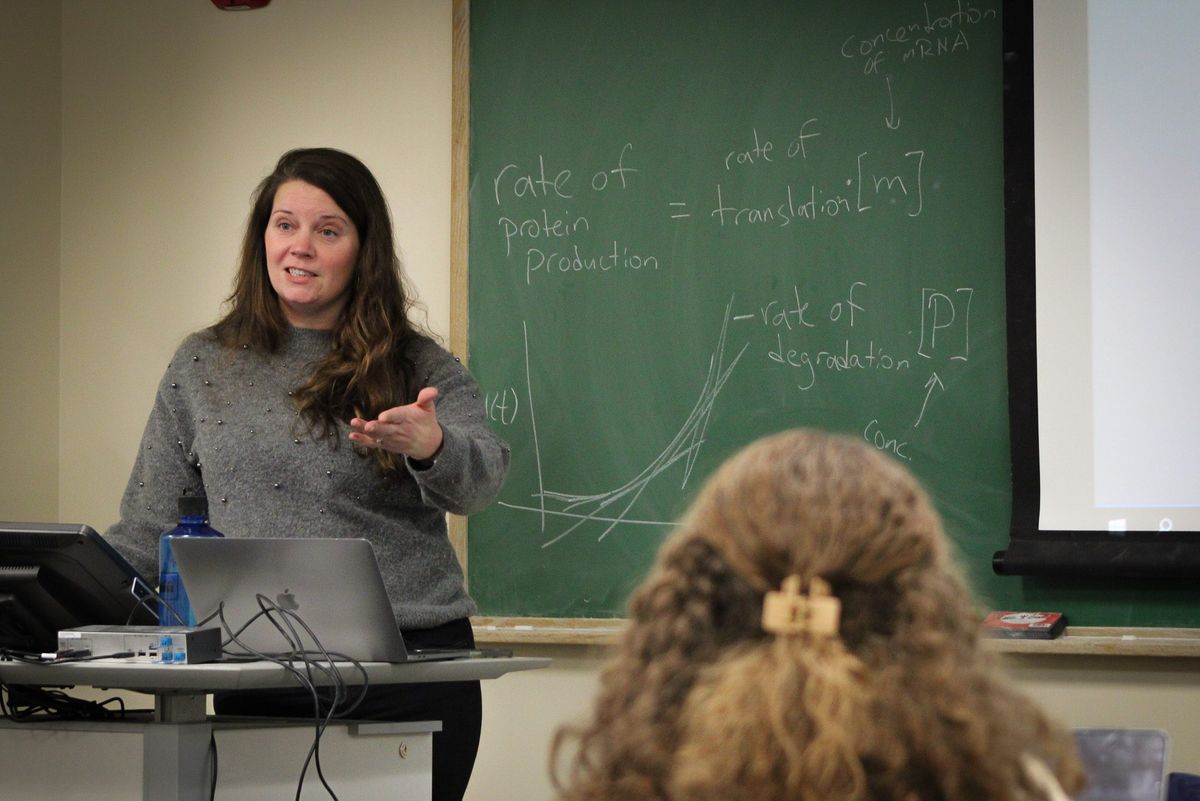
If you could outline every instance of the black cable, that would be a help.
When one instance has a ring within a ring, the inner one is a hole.
[[[338,656],[343,661],[351,662],[363,677],[359,697],[347,708],[337,712],[335,717],[344,717],[357,708],[365,697],[369,686],[369,677],[361,663],[343,654],[332,654],[323,647],[316,635],[297,613],[290,610],[284,610],[264,596],[257,594],[256,599],[273,624],[279,629],[278,623],[273,620],[264,605],[268,606],[282,615],[292,636],[289,641],[303,646],[303,642],[291,624],[293,619],[304,629],[317,647],[325,662],[331,666],[328,672],[331,682],[336,687],[334,707],[338,707],[347,695],[346,684],[340,672],[332,669],[333,661],[332,656]],[[306,656],[310,653],[301,649],[299,653]],[[306,660],[306,665],[312,664]]]
[[[337,801],[337,797],[325,777],[320,757],[320,742],[334,712],[344,697],[344,682],[339,672],[334,668],[332,660],[309,627],[292,611],[283,609],[262,594],[256,594],[256,600],[268,619],[281,635],[293,648],[291,653],[293,658],[299,657],[305,667],[305,674],[313,697],[315,729],[314,739],[303,764],[295,801],[299,801],[303,783],[309,764],[315,764],[318,777],[323,786],[333,799]],[[313,669],[319,669],[328,676],[333,685],[333,697],[330,702],[328,712],[322,719],[320,699],[313,676]],[[308,658],[302,639],[292,624],[293,617],[305,628],[323,654],[328,665],[327,669]],[[286,632],[271,612],[276,612],[287,627]]]
[[[309,764],[314,764],[321,784],[334,801],[338,798],[324,774],[320,756],[320,741],[331,719],[348,715],[358,707],[366,696],[370,678],[361,662],[339,653],[328,651],[303,619],[293,611],[283,609],[264,595],[256,595],[260,610],[235,631],[225,618],[223,604],[215,613],[227,638],[222,645],[223,651],[233,644],[243,650],[222,657],[234,662],[247,656],[277,664],[290,673],[312,698],[314,713],[314,737],[300,774],[295,796],[298,801]],[[273,653],[260,652],[246,645],[240,637],[251,624],[260,617],[265,617],[289,647],[288,651]],[[335,664],[335,659],[352,664],[362,677],[360,690],[352,703],[346,704],[348,693],[345,678]],[[317,672],[322,675],[330,689],[331,698],[323,699],[317,683]],[[295,624],[299,625],[312,641],[316,650],[309,649]],[[296,661],[303,667],[303,672],[295,666]]]
[[[7,649],[0,649],[0,659],[7,661],[13,661],[34,664],[40,664],[46,661],[40,653],[19,650]]]
[[[99,654],[92,654],[86,650],[77,651],[59,651],[56,656],[13,651],[2,651],[0,655],[9,660],[28,664],[49,665],[75,662],[131,658],[136,655],[133,651]]]
[[[341,698],[345,698],[345,681],[340,672],[333,668],[334,658],[352,664],[362,677],[358,699],[347,708],[338,710],[335,716],[344,717],[355,709],[363,700],[369,687],[369,676],[360,661],[343,654],[326,650],[310,627],[295,612],[283,609],[266,597],[260,595],[256,597],[262,610],[232,635],[231,640],[257,657],[273,660],[281,657],[302,662],[311,681],[312,668],[319,669],[329,677],[330,685],[335,688],[334,705],[339,707]],[[237,638],[236,634],[243,632],[253,620],[265,615],[288,644],[292,646],[292,650],[283,654],[260,654],[249,648]],[[311,638],[318,651],[305,650],[303,641],[291,624],[292,619],[299,624]],[[289,629],[286,633],[270,613],[275,612],[282,616]],[[307,658],[319,653],[328,668]],[[223,609],[219,609],[224,627],[228,632],[229,628],[223,617]]]
[[[138,601],[130,611],[125,622],[126,626],[131,625],[134,617],[139,609],[147,608],[154,614],[155,618],[159,618],[159,608],[152,609],[147,605],[153,600],[165,606],[177,620],[181,621],[179,625],[186,625],[186,622],[174,607],[168,602],[152,587],[139,577],[133,580],[130,586],[130,593]],[[136,591],[139,584],[144,591],[141,595]],[[159,625],[169,625],[159,620]]]
[[[0,708],[6,718],[15,722],[24,722],[36,720],[113,720],[124,719],[130,711],[126,709],[123,698],[115,696],[99,701],[94,701],[73,697],[62,691],[31,685],[14,685],[0,682]],[[114,704],[118,706],[116,710],[107,708]]]
[[[308,767],[315,758],[319,780],[332,798],[337,801],[337,797],[324,776],[320,761],[319,744],[329,720],[328,714],[322,719],[320,697],[313,679],[314,664],[305,655],[304,644],[284,610],[262,595],[255,595],[261,612],[276,629],[291,648],[286,657],[288,665],[281,659],[273,658],[265,654],[260,655],[284,667],[296,677],[312,696],[314,707],[314,738],[303,764],[297,786],[296,797],[299,801]],[[339,698],[339,689],[334,679],[335,689],[330,711],[336,706]],[[301,661],[305,669],[303,676],[289,662]],[[280,613],[288,631],[272,615],[273,611]],[[238,644],[247,650],[254,651],[238,640]]]
[[[125,659],[132,658],[136,656],[135,652],[130,651],[107,654],[84,654],[76,656],[71,655],[63,656],[45,662],[45,664],[57,664],[79,662],[104,660],[113,659]]]
[[[210,738],[209,751],[211,759],[211,769],[210,773],[211,777],[209,801],[215,801],[217,781],[218,777],[218,756],[215,732],[210,730]]]

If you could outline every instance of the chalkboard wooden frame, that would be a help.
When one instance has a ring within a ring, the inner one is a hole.
[[[452,15],[452,96],[451,151],[450,334],[450,349],[466,362],[468,353],[469,172],[470,112],[469,45],[469,0],[454,0]],[[465,573],[467,566],[466,519],[452,514],[449,518],[450,539]]]

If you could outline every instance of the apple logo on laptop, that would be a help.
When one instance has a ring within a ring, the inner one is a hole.
[[[278,594],[275,599],[276,602],[281,609],[288,611],[294,611],[299,609],[299,605],[294,594],[286,587],[284,591]]]

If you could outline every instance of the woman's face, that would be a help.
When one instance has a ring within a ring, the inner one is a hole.
[[[264,239],[268,275],[288,322],[297,328],[331,329],[345,304],[359,247],[358,231],[348,216],[325,191],[299,180],[282,183],[276,192]]]

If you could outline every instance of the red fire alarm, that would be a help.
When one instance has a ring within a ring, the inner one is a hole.
[[[211,0],[214,6],[219,9],[227,11],[248,10],[260,8],[269,4],[270,0]]]

